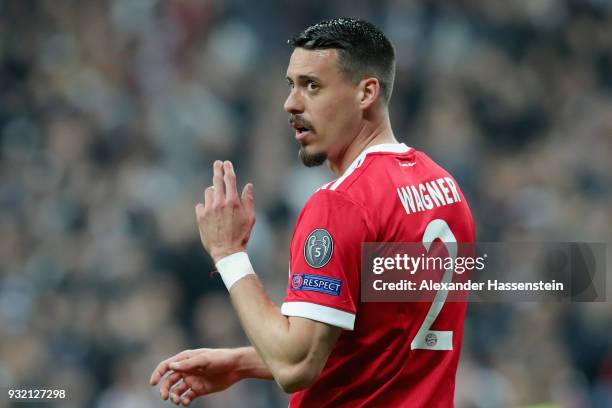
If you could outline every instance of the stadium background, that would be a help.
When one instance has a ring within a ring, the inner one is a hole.
[[[218,158],[234,160],[241,184],[253,181],[258,214],[249,250],[257,271],[277,303],[282,300],[287,269],[287,252],[295,217],[312,190],[332,177],[325,169],[304,169],[296,158],[297,148],[281,105],[288,92],[284,76],[290,50],[284,41],[306,26],[328,16],[361,16],[379,25],[395,44],[398,56],[397,79],[391,105],[393,127],[399,140],[428,153],[456,176],[473,207],[479,241],[530,240],[612,241],[612,2],[604,0],[423,1],[125,0],[92,1],[2,0],[0,12],[0,387],[41,386],[67,389],[70,399],[58,407],[147,407],[164,405],[147,382],[156,362],[185,348],[239,346],[247,343],[219,279],[209,276],[213,267],[199,244],[193,208],[211,179],[211,162]],[[498,407],[553,403],[569,407],[612,406],[612,308],[609,304],[523,304],[470,304],[457,383],[456,407]],[[287,399],[272,382],[248,381],[199,402],[202,407],[285,407]]]

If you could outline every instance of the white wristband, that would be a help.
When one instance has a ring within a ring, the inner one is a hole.
[[[226,287],[229,291],[236,282],[242,278],[250,274],[255,274],[251,264],[247,252],[238,252],[220,259],[215,265]]]

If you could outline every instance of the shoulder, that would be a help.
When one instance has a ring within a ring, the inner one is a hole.
[[[344,236],[362,237],[363,234],[368,237],[373,236],[375,229],[369,213],[362,203],[355,201],[347,192],[325,189],[320,189],[312,195],[302,210],[297,220],[294,235],[299,231],[308,230],[313,230],[319,228],[325,229]]]
[[[342,211],[359,212],[364,212],[365,210],[364,205],[356,200],[346,190],[335,190],[323,187],[329,186],[329,183],[317,190],[309,199],[301,212],[317,212],[338,213],[342,213]]]

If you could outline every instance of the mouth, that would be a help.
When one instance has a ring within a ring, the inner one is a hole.
[[[298,116],[294,117],[291,117],[289,121],[290,126],[295,130],[295,140],[302,142],[310,133],[314,133],[312,127],[309,123]]]
[[[295,127],[295,136],[296,140],[301,141],[310,133],[310,130],[308,128],[302,127]]]

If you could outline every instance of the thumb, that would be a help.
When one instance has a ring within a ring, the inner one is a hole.
[[[254,203],[254,199],[253,192],[254,188],[252,183],[247,183],[243,189],[241,196],[242,202],[246,210],[249,214],[253,214],[255,212]]]

